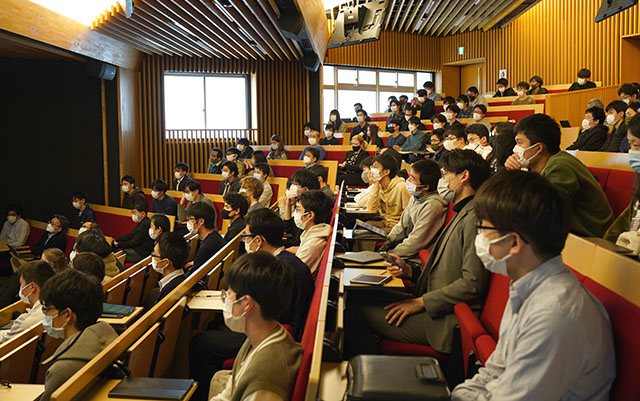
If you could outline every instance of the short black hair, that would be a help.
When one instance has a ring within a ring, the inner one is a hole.
[[[267,163],[267,159],[264,152],[260,150],[255,150],[252,155],[252,156],[255,161],[255,163]]]
[[[440,160],[445,171],[454,172],[455,174],[459,174],[465,171],[468,171],[470,176],[470,184],[473,189],[476,190],[490,177],[490,167],[483,157],[474,151],[470,150],[464,150],[456,149],[444,154]]]
[[[466,137],[465,126],[461,124],[456,124],[452,126],[446,131],[446,135],[448,136],[453,134],[456,138],[464,138],[466,141]]]
[[[156,228],[161,228],[163,233],[166,232],[170,232],[171,230],[170,222],[167,216],[162,214],[156,214],[151,217],[151,221]]]
[[[249,207],[248,201],[246,197],[241,194],[237,192],[227,192],[223,197],[224,202],[225,202],[231,206],[232,210],[238,209],[241,217],[246,215]]]
[[[75,252],[91,252],[96,254],[102,258],[104,258],[111,254],[111,247],[102,234],[96,230],[89,230],[82,233],[78,236],[74,246]]]
[[[418,97],[426,97],[428,95],[427,91],[423,89],[419,89],[417,92]]]
[[[176,164],[175,169],[177,169],[185,172],[189,172],[189,167],[186,163],[182,162],[180,162]]]
[[[151,188],[161,192],[166,192],[169,188],[167,182],[162,179],[157,179],[152,182],[151,187]]]
[[[386,152],[375,157],[374,163],[377,162],[382,166],[384,170],[389,170],[389,178],[393,179],[397,173],[399,168],[397,160],[393,156],[386,154],[390,151],[384,151]]]
[[[457,115],[459,114],[461,110],[460,109],[456,104],[451,104],[447,107],[447,111],[449,111]]]
[[[392,148],[388,147],[386,147],[387,151],[386,149],[383,154],[392,158],[395,159],[397,167],[397,171],[400,171],[402,165],[403,157],[399,152]],[[372,163],[375,162],[375,156],[374,159]]]
[[[432,89],[434,88],[434,83],[431,81],[426,81],[425,83],[424,81],[423,88],[427,88]]]
[[[505,78],[500,78],[496,83],[496,85],[501,85],[508,86],[508,80]]]
[[[305,153],[307,152],[309,153],[318,161],[320,157],[320,153],[318,149],[313,147],[307,147],[305,151]]]
[[[322,178],[323,182],[327,183],[328,177],[328,170],[326,167],[322,166],[318,166],[318,168],[314,170],[317,172],[317,176],[321,178]]]
[[[398,118],[395,118],[391,119],[389,123],[392,124],[399,125],[397,126],[402,126],[402,120],[401,120]]]
[[[403,99],[403,98],[407,100],[408,100],[408,96],[406,95],[401,95],[400,94],[399,99]]]
[[[6,210],[6,214],[7,214],[12,211],[16,213],[17,215],[22,216],[23,216],[23,209],[21,205],[17,204],[14,203],[7,206]]]
[[[366,117],[368,115],[366,111],[363,109],[359,109],[356,114],[360,113],[364,113],[362,114]]]
[[[615,100],[611,102],[606,106],[606,112],[609,112],[612,108],[616,113],[625,112],[629,105],[627,105],[624,101],[620,100]]]
[[[88,197],[86,193],[78,191],[77,191],[72,194],[72,199],[74,198],[80,200],[85,200],[85,202],[88,202]]]
[[[528,83],[524,81],[521,81],[517,84],[517,88],[520,88],[525,90],[529,90],[530,86],[529,83]]]
[[[401,106],[401,104],[399,100],[398,101],[395,97],[388,103],[393,104],[394,102],[397,106]]]
[[[215,152],[218,158],[222,158],[224,154],[221,148],[217,147],[213,147],[211,150],[211,152]]]
[[[268,164],[266,163],[256,163],[254,167],[254,170],[260,170],[265,176],[269,176],[270,168]]]
[[[474,106],[474,111],[476,108],[479,109],[481,112],[481,114],[486,115],[487,111],[487,107],[485,105],[481,104],[478,104]]]
[[[246,146],[250,146],[250,143],[248,139],[243,137],[243,138],[238,139],[237,144],[239,145],[241,144]]]
[[[405,110],[405,114],[408,111],[410,111],[412,115],[412,116],[416,116],[418,111],[418,108],[414,106],[411,106]]]
[[[484,125],[480,124],[473,124],[471,125],[470,125],[465,128],[465,132],[467,135],[471,133],[478,135],[480,138],[484,137],[488,139],[489,135],[489,131],[488,130]]]
[[[461,94],[457,97],[456,101],[462,101],[464,103],[469,103],[469,99],[466,95],[462,94]]]
[[[278,247],[282,245],[284,230],[284,223],[278,214],[267,208],[261,208],[252,212],[247,218],[246,223],[252,235],[258,235],[263,237],[270,246]]]
[[[529,81],[534,81],[538,82],[541,87],[543,85],[543,81],[541,77],[536,75],[532,76]]]
[[[198,181],[194,180],[190,180],[190,182],[189,180],[185,186],[185,189],[189,189],[189,191],[193,191],[198,190],[200,194],[202,191],[201,185]]]
[[[325,194],[325,193],[319,190],[311,190],[302,193],[298,198],[298,201],[307,212],[314,212],[315,216],[314,219],[314,223],[318,224],[323,223],[329,223],[332,212],[332,205],[330,199]]]
[[[146,202],[136,202],[133,206],[132,210],[135,210],[139,212],[145,212],[145,214],[148,210],[148,206]]]
[[[300,184],[301,188],[307,188],[308,190],[312,190],[319,189],[319,182],[316,175],[308,169],[303,168],[296,171],[291,178],[291,181]]]
[[[316,130],[316,129],[313,123],[309,122],[307,122],[303,125],[303,129],[305,128],[309,128],[311,130]]]
[[[442,128],[438,128],[440,129],[435,129],[430,132],[430,135],[433,136],[433,135],[437,136],[440,141],[442,141],[444,138],[445,130]]]
[[[230,173],[233,173],[237,178],[238,174],[238,168],[236,163],[231,161],[226,161],[222,163],[221,168],[227,167],[229,169]]]
[[[640,138],[640,114],[635,114],[637,115],[633,116],[631,120],[627,126],[628,128],[628,133],[638,138]]]
[[[513,124],[511,122],[511,127],[505,126],[505,129],[498,131],[501,127],[496,126],[496,132],[500,133],[494,137],[493,136],[492,145],[494,151],[494,155],[497,161],[500,166],[504,166],[505,163],[509,156],[513,155],[513,149],[516,145],[515,138],[515,132],[513,128]]]
[[[502,235],[512,232],[517,232],[526,241],[530,244],[535,252],[547,258],[559,255],[564,247],[565,241],[568,234],[571,211],[567,197],[562,195],[555,185],[549,182],[545,177],[535,173],[517,170],[502,172],[491,178],[482,186],[474,198],[474,205],[476,216],[479,221],[486,220],[495,226]]]
[[[361,168],[364,167],[370,168],[374,162],[375,161],[375,157],[373,156],[368,156],[361,162],[360,166]]]
[[[580,78],[590,78],[591,76],[591,72],[589,69],[583,68],[578,71],[577,76]]]
[[[234,154],[239,155],[241,154],[240,150],[236,147],[230,147],[226,149],[226,154]]]
[[[362,108],[362,104],[358,102],[353,105],[354,107],[359,106],[361,108]]]
[[[187,218],[193,217],[197,220],[202,219],[204,220],[204,227],[208,229],[213,229],[216,227],[215,210],[209,205],[203,202],[191,202],[186,210],[186,214]]]
[[[446,123],[447,121],[446,117],[442,114],[438,113],[439,114],[435,114],[432,118],[432,123],[434,119],[435,120],[441,123]]]
[[[417,126],[421,123],[421,121],[418,117],[414,116],[413,116],[409,118],[408,122],[413,124]]]
[[[516,134],[523,134],[530,140],[532,145],[537,143],[541,143],[545,144],[547,151],[551,154],[557,154],[560,150],[560,143],[561,131],[557,122],[551,117],[545,114],[533,114],[523,118],[516,124],[515,129]]]
[[[135,184],[135,180],[134,176],[130,175],[125,175],[121,178],[121,182],[125,181],[131,184]]]
[[[428,186],[429,191],[436,191],[438,182],[441,177],[440,167],[437,162],[430,159],[424,159],[416,162],[411,165],[412,169],[419,174],[420,178],[420,182],[421,186]]]
[[[638,91],[637,89],[633,84],[625,83],[620,87],[618,91],[618,95],[624,94],[629,96],[638,95]]]
[[[445,96],[443,100],[443,104],[455,105],[456,102],[454,97],[450,96]]]
[[[640,101],[632,101],[627,105],[625,110],[630,108],[637,112],[640,110]]]
[[[260,307],[263,319],[276,320],[288,309],[291,302],[293,283],[293,272],[291,267],[279,260],[270,253],[263,251],[258,251],[253,253],[247,253],[236,260],[227,273],[227,279],[228,287],[236,293],[236,300],[248,294]]]
[[[515,139],[515,124],[511,122],[505,121],[501,122],[499,122],[494,125],[494,130],[496,134],[497,135],[508,134],[512,135]]]
[[[467,92],[470,92],[475,94],[479,94],[478,88],[476,86],[472,86],[467,89]]]
[[[95,253],[91,252],[83,252],[81,253],[77,253],[73,260],[71,262],[74,269],[86,274],[96,277],[101,283],[104,280],[105,274],[105,264],[103,260],[100,256]]]
[[[18,271],[20,277],[22,277],[26,284],[33,282],[37,284],[40,289],[43,287],[46,281],[55,275],[55,273],[51,266],[46,262],[39,260],[28,262],[20,267]]]
[[[189,251],[187,243],[183,236],[175,232],[164,232],[157,238],[157,243],[159,250],[159,257],[162,259],[167,259],[171,261],[175,269],[182,269],[186,263]]]
[[[104,296],[101,284],[95,277],[89,276],[81,272],[74,269],[68,269],[53,276],[46,282],[41,291],[39,298],[43,306],[52,307],[61,312],[68,308],[76,315],[76,320],[75,325],[77,329],[82,330],[96,323],[102,312],[102,308]]]
[[[606,117],[604,110],[598,107],[592,107],[585,110],[585,113],[590,113],[593,119],[594,120],[598,120],[598,125],[600,125],[604,124]]]
[[[70,222],[68,218],[66,216],[58,214],[54,214],[52,218],[55,218],[59,220],[61,225],[62,231],[60,232],[65,233],[70,226]]]

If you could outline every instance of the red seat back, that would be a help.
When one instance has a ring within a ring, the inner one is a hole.
[[[525,117],[529,115],[535,114],[534,110],[510,110],[505,112],[503,111],[491,111],[490,107],[487,112],[486,117],[493,117],[504,116],[506,115],[509,120],[513,120],[518,121]]]
[[[584,286],[602,302],[608,312],[612,325],[616,352],[617,376],[613,384],[610,396],[611,401],[637,400],[640,394],[640,380],[638,380],[638,362],[640,358],[640,344],[637,339],[640,331],[640,308],[614,292],[589,278],[585,278]]]
[[[223,207],[224,209],[224,202],[221,202],[213,201],[213,205],[215,210],[216,210],[217,222],[217,231],[221,231],[223,223],[222,212]]]
[[[601,187],[601,188],[605,189],[609,175],[611,170],[609,169],[593,167],[588,167],[588,168],[596,178]]]
[[[123,236],[131,232],[136,227],[136,223],[130,218],[132,217],[123,215],[94,210],[94,214],[102,232],[106,235],[116,238]]]
[[[455,216],[457,214],[453,209],[454,204],[453,203],[449,203],[448,206],[448,210],[445,222],[445,228]]]
[[[302,154],[302,150],[287,150],[288,158],[290,160],[297,160],[299,159],[301,154]],[[272,168],[273,170],[273,165]]]
[[[273,171],[275,177],[292,177],[295,172],[301,168],[301,166],[278,165],[270,165],[270,166]]]
[[[485,303],[480,317],[480,321],[488,333],[497,341],[499,333],[500,324],[509,295],[509,288],[510,278],[500,274],[492,274],[491,276],[489,289]]]
[[[610,170],[610,171],[604,191],[615,216],[618,216],[629,204],[635,189],[635,180],[636,174],[634,171],[614,170]]]
[[[31,226],[30,227],[30,233],[26,244],[32,247],[39,241],[42,236],[46,231],[46,230],[37,227]]]
[[[198,181],[201,184],[202,192],[206,194],[218,194],[219,192],[221,180],[221,176],[215,175],[216,179],[213,178],[214,175],[212,175],[211,179],[205,179],[199,178]]]

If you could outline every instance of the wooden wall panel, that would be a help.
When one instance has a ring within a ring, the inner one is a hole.
[[[618,86],[608,86],[591,89],[571,92],[566,92],[553,94],[546,97],[545,108],[545,113],[552,117],[557,121],[566,120],[570,122],[572,127],[580,127],[584,116],[584,112],[587,108],[587,102],[592,99],[596,98],[601,100],[605,106],[612,101],[618,99]]]
[[[257,138],[248,138],[262,144],[269,143],[270,135],[279,134],[286,144],[299,144],[302,139],[302,126],[309,118],[309,74],[299,61],[255,61],[249,60],[147,55],[143,58],[140,71],[140,104],[143,178],[142,182],[147,187],[155,178],[172,179],[172,171],[176,162],[183,161],[189,164],[194,172],[205,172],[211,143],[224,149],[234,143],[229,135],[201,140],[191,137],[186,132],[178,133],[178,139],[165,140],[163,76],[165,71],[179,72],[255,74],[257,109],[251,112],[257,117]]]
[[[135,71],[119,67],[117,76],[118,98],[118,116],[120,135],[119,150],[119,167],[120,177],[126,174],[131,174],[139,178],[141,177],[142,165],[140,156],[141,152],[141,141],[139,123],[139,111],[137,107],[138,91],[138,73]]]

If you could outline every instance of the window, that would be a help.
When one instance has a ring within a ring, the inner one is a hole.
[[[330,110],[335,109],[339,110],[342,118],[347,119],[355,117],[353,103],[361,103],[368,113],[385,113],[388,107],[387,97],[406,95],[410,100],[415,96],[418,89],[422,89],[423,83],[428,80],[433,81],[434,74],[430,72],[414,71],[400,71],[368,69],[326,65],[323,69],[323,120],[328,120]]]
[[[166,73],[164,78],[165,116],[165,126],[166,130],[179,129],[249,129],[249,83],[248,76],[244,75],[214,74],[176,74]]]

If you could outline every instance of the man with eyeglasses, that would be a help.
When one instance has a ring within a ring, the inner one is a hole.
[[[42,235],[40,239],[31,249],[31,253],[39,259],[45,249],[53,248],[57,248],[65,252],[67,243],[66,238],[66,232],[70,224],[69,220],[65,216],[56,214],[50,219],[46,228],[46,232]]]
[[[465,302],[475,311],[480,311],[487,289],[489,276],[475,252],[476,221],[473,199],[476,191],[490,175],[489,166],[481,156],[471,150],[455,150],[442,156],[442,177],[438,184],[438,194],[447,201],[454,204],[453,209],[457,214],[439,236],[424,267],[407,263],[401,257],[393,256],[394,264],[387,263],[387,269],[391,275],[409,280],[415,285],[413,293],[393,292],[375,293],[375,297],[357,300],[347,305],[348,318],[345,318],[345,348],[348,356],[377,353],[379,337],[416,344],[429,345],[439,352],[446,353],[451,352],[453,329],[457,323],[453,310],[456,303]]]

